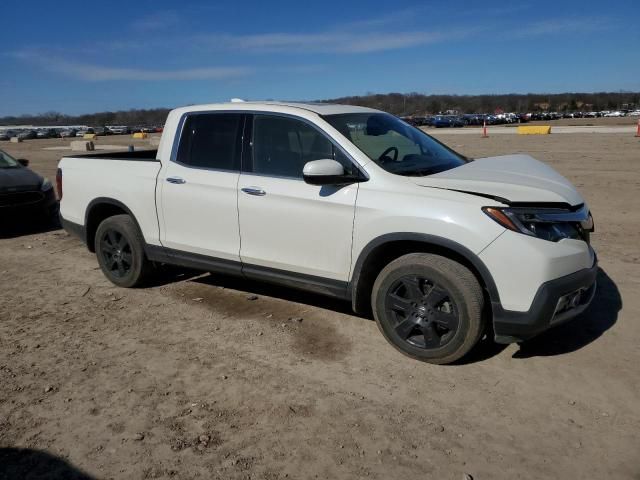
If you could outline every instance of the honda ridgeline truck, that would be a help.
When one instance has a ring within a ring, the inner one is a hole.
[[[597,261],[588,239],[594,224],[587,204],[570,182],[544,163],[522,154],[475,159],[465,158],[418,129],[385,112],[361,107],[325,104],[257,103],[244,102],[177,108],[169,114],[157,151],[94,154],[66,157],[59,162],[58,181],[63,226],[85,242],[109,280],[120,287],[139,287],[158,264],[172,264],[270,282],[346,299],[357,313],[373,313],[382,334],[395,348],[412,357],[434,363],[450,363],[466,355],[487,331],[500,343],[520,342],[582,313],[594,297]]]

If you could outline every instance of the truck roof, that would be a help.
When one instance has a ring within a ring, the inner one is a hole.
[[[247,101],[234,101],[234,102],[210,104],[194,105],[177,109],[186,112],[190,111],[213,110],[222,110],[226,109],[233,110],[249,110],[253,107],[257,107],[260,110],[266,110],[279,111],[278,106],[284,109],[293,108],[313,112],[320,115],[328,115],[354,113],[367,113],[380,112],[377,110],[359,106],[324,103],[302,102],[259,101],[261,102]]]

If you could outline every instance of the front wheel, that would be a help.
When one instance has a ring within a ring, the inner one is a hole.
[[[128,288],[142,285],[152,270],[152,264],[147,259],[144,252],[144,242],[141,234],[132,218],[128,215],[116,215],[103,220],[97,228],[95,239],[95,250],[100,267],[106,277],[115,285]]]
[[[401,352],[413,358],[436,364],[447,364],[460,359],[474,347],[483,333],[484,323],[482,316],[483,296],[481,287],[471,271],[456,261],[438,255],[422,253],[413,253],[401,257],[388,264],[380,273],[374,284],[372,294],[372,305],[375,318],[379,328],[387,340]]]

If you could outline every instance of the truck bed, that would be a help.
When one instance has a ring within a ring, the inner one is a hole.
[[[156,158],[158,150],[139,150],[131,152],[127,151],[117,152],[110,152],[94,153],[78,155],[69,155],[64,157],[83,158],[90,158],[106,160],[120,160],[143,161],[160,161]]]
[[[62,217],[68,222],[75,224],[80,228],[85,227],[87,213],[91,210],[93,202],[104,202],[125,207],[136,219],[143,235],[147,242],[153,244],[159,244],[159,228],[156,210],[156,180],[161,168],[161,162],[156,158],[157,150],[142,150],[131,152],[111,152],[64,156],[59,164],[62,176],[63,194],[60,205]]]

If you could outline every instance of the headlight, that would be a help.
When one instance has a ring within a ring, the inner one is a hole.
[[[54,187],[53,186],[51,182],[47,179],[45,178],[42,183],[40,188],[42,192],[47,191]]]
[[[507,229],[545,240],[556,242],[566,238],[588,241],[590,232],[594,230],[593,218],[585,206],[576,211],[548,208],[525,208],[515,207],[511,208],[493,207],[482,207],[483,212],[495,221]]]

